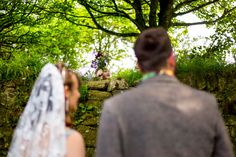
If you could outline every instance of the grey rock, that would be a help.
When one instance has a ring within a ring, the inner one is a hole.
[[[129,88],[129,86],[127,82],[123,79],[119,80],[111,80],[108,86],[107,91],[121,90],[125,90]]]

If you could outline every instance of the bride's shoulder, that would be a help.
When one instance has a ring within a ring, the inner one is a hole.
[[[79,132],[73,129],[69,128],[68,130],[67,128],[67,132],[70,132],[69,136],[67,136],[67,157],[77,156],[80,157],[85,157],[85,145],[83,137]]]
[[[67,138],[68,138],[81,141],[82,140],[83,142],[83,136],[80,134],[82,133],[80,133],[76,130],[69,128],[67,128],[66,131]]]

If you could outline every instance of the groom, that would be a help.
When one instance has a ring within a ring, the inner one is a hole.
[[[175,68],[175,59],[170,40],[168,34],[164,29],[159,27],[145,30],[137,39],[134,46],[135,54],[137,58],[139,66],[144,75],[142,83],[139,86],[105,101],[100,122],[97,141],[96,157],[233,157],[232,146],[222,118],[219,112],[215,97],[206,92],[194,89],[178,81],[174,74]]]

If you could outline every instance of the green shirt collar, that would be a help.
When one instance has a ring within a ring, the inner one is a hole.
[[[151,72],[144,74],[142,78],[142,81],[144,81],[150,78],[152,78],[156,76],[157,74],[154,72]]]

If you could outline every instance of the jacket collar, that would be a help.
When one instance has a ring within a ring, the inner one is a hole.
[[[143,84],[156,83],[154,82],[158,83],[156,82],[161,83],[159,82],[168,83],[176,83],[180,81],[174,76],[162,75],[158,75],[154,77],[143,81],[139,84],[141,85]]]

